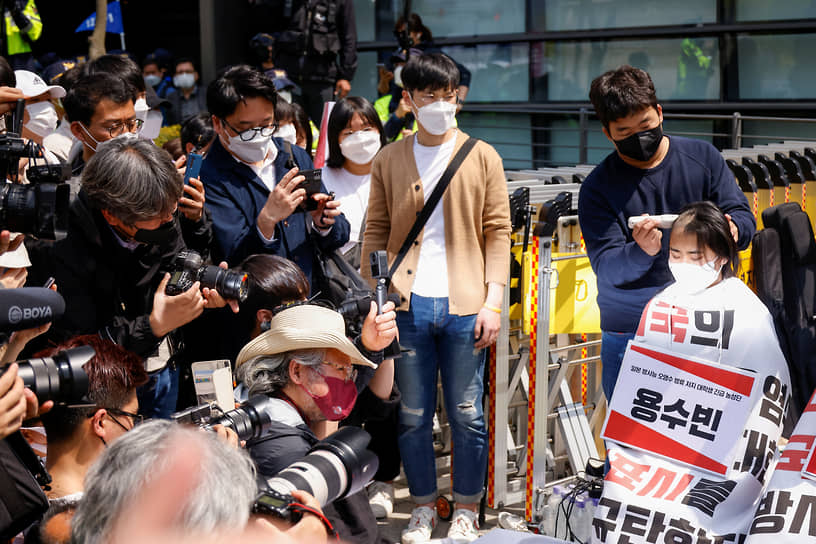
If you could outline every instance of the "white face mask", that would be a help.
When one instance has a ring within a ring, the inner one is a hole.
[[[153,74],[149,74],[151,75],[145,75],[144,78],[146,84],[151,86],[154,87],[158,85],[161,81],[162,80],[161,76]]]
[[[416,114],[417,120],[428,133],[439,136],[445,134],[447,131],[455,126],[455,117],[457,108],[456,104],[454,104],[440,100],[424,106],[422,108],[418,108],[411,97],[411,102],[417,110]]]
[[[49,101],[43,101],[32,104],[26,106],[29,116],[29,121],[24,125],[28,130],[37,135],[43,137],[53,132],[56,128],[58,120],[58,116],[54,107]]]
[[[675,279],[676,289],[685,294],[693,294],[701,292],[704,290],[718,279],[723,265],[716,266],[716,259],[700,266],[692,263],[678,262],[669,262],[669,267],[671,272]]]
[[[181,73],[183,74],[178,74],[173,77],[173,83],[175,87],[182,89],[189,89],[195,86],[195,75],[190,73]]]
[[[393,72],[394,78],[393,80],[395,85],[401,88],[403,87],[403,83],[401,78],[401,74],[403,69],[403,65],[398,65],[400,66],[395,67]]]
[[[143,125],[141,129],[138,133],[139,137],[146,140],[152,140],[158,137],[161,127],[163,119],[161,112],[153,110],[146,112],[146,117]]]
[[[362,165],[370,163],[378,152],[381,146],[380,135],[378,131],[372,129],[354,132],[345,138],[339,145],[342,155],[351,162]]]
[[[278,127],[274,135],[294,145],[296,144],[297,139],[297,135],[296,130],[293,124],[286,124]]]
[[[242,141],[238,135],[228,137],[228,148],[234,155],[244,162],[252,164],[260,162],[266,159],[273,160],[277,157],[277,149],[271,137],[265,137],[258,134],[250,141]]]

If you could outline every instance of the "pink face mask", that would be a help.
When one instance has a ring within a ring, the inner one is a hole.
[[[339,378],[322,376],[323,379],[327,385],[329,390],[325,396],[319,397],[314,395],[304,385],[300,385],[314,401],[326,419],[330,421],[339,421],[347,417],[352,410],[357,397],[356,383],[352,380],[346,381]]]

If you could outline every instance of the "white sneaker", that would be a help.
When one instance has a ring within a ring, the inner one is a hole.
[[[498,516],[498,523],[501,528],[516,531],[528,531],[526,521],[522,518],[509,512],[500,512]]]
[[[451,540],[455,542],[471,542],[479,537],[478,513],[465,509],[458,509],[454,511],[447,537]]]
[[[384,482],[374,481],[367,487],[367,492],[371,508],[376,518],[381,519],[388,517],[393,512],[394,494],[394,490],[393,485]]]
[[[402,531],[401,540],[402,544],[418,544],[428,542],[437,523],[437,515],[435,509],[424,506],[420,506],[413,509],[408,527]]]

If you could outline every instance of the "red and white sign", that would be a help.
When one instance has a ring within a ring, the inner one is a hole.
[[[605,439],[718,475],[725,475],[730,467],[757,393],[761,393],[754,373],[711,363],[698,358],[631,341],[624,357],[602,435]]]

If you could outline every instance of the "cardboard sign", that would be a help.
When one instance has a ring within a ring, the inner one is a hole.
[[[748,417],[755,402],[756,380],[754,373],[711,363],[689,355],[679,355],[661,348],[630,342],[624,357],[602,435],[605,439],[721,476],[725,475],[733,460],[735,446],[741,437]]]

